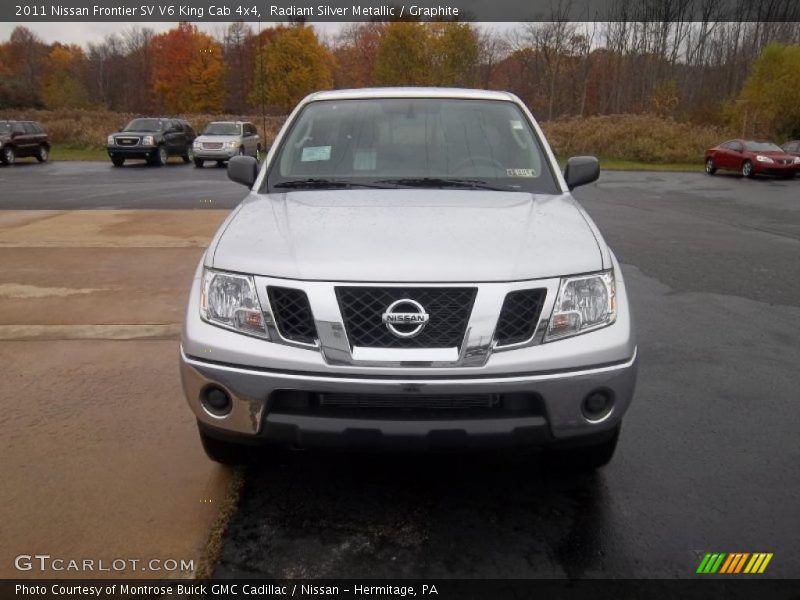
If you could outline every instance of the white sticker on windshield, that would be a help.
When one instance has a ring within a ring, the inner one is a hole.
[[[507,169],[507,177],[536,177],[535,173],[533,169]]]
[[[523,130],[524,128],[522,122],[518,120],[511,120],[510,123],[512,130]]]
[[[331,154],[331,146],[319,146],[315,147],[306,147],[302,149],[301,162],[305,162],[326,161],[330,160]]]
[[[356,171],[374,171],[376,168],[376,152],[373,150],[356,150],[354,154],[354,165],[353,169]]]

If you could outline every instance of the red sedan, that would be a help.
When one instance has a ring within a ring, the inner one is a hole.
[[[781,148],[775,144],[767,141],[761,141],[737,139],[725,142],[705,152],[705,168],[707,173],[712,175],[718,170],[730,170],[739,171],[744,177],[753,177],[757,174],[781,175],[787,177],[792,177],[800,171],[800,158],[787,153]]]

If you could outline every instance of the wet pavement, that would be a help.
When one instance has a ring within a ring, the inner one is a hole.
[[[572,475],[555,471],[537,456],[396,456],[300,452],[263,454],[260,465],[249,469],[240,506],[229,528],[215,576],[490,578],[578,577],[692,577],[705,552],[774,552],[766,577],[800,577],[800,479],[796,475],[800,456],[797,429],[800,417],[800,181],[745,180],[696,174],[607,173],[598,185],[580,189],[575,193],[598,223],[622,263],[639,331],[640,355],[639,384],[612,464],[594,475]]]

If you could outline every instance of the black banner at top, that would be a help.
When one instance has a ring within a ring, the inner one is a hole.
[[[800,0],[771,0],[767,2],[732,0],[411,0],[73,0],[1,0],[0,5],[0,21],[25,23],[38,22],[176,22],[180,21],[203,22],[257,21],[268,22],[302,21],[310,23],[321,22],[393,21],[404,20],[494,22],[614,21],[637,22],[800,22]]]

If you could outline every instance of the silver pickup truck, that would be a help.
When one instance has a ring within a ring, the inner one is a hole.
[[[456,89],[392,88],[318,92],[305,98],[289,116],[260,169],[251,157],[235,157],[228,165],[229,177],[252,190],[218,230],[197,269],[189,297],[180,358],[183,387],[209,458],[234,464],[250,454],[248,446],[275,443],[296,447],[322,446],[418,449],[540,446],[564,464],[593,469],[609,462],[615,449],[621,422],[635,389],[637,349],[621,267],[591,219],[570,194],[571,188],[597,180],[600,166],[594,157],[571,157],[563,174],[535,119],[519,99],[508,93]]]

